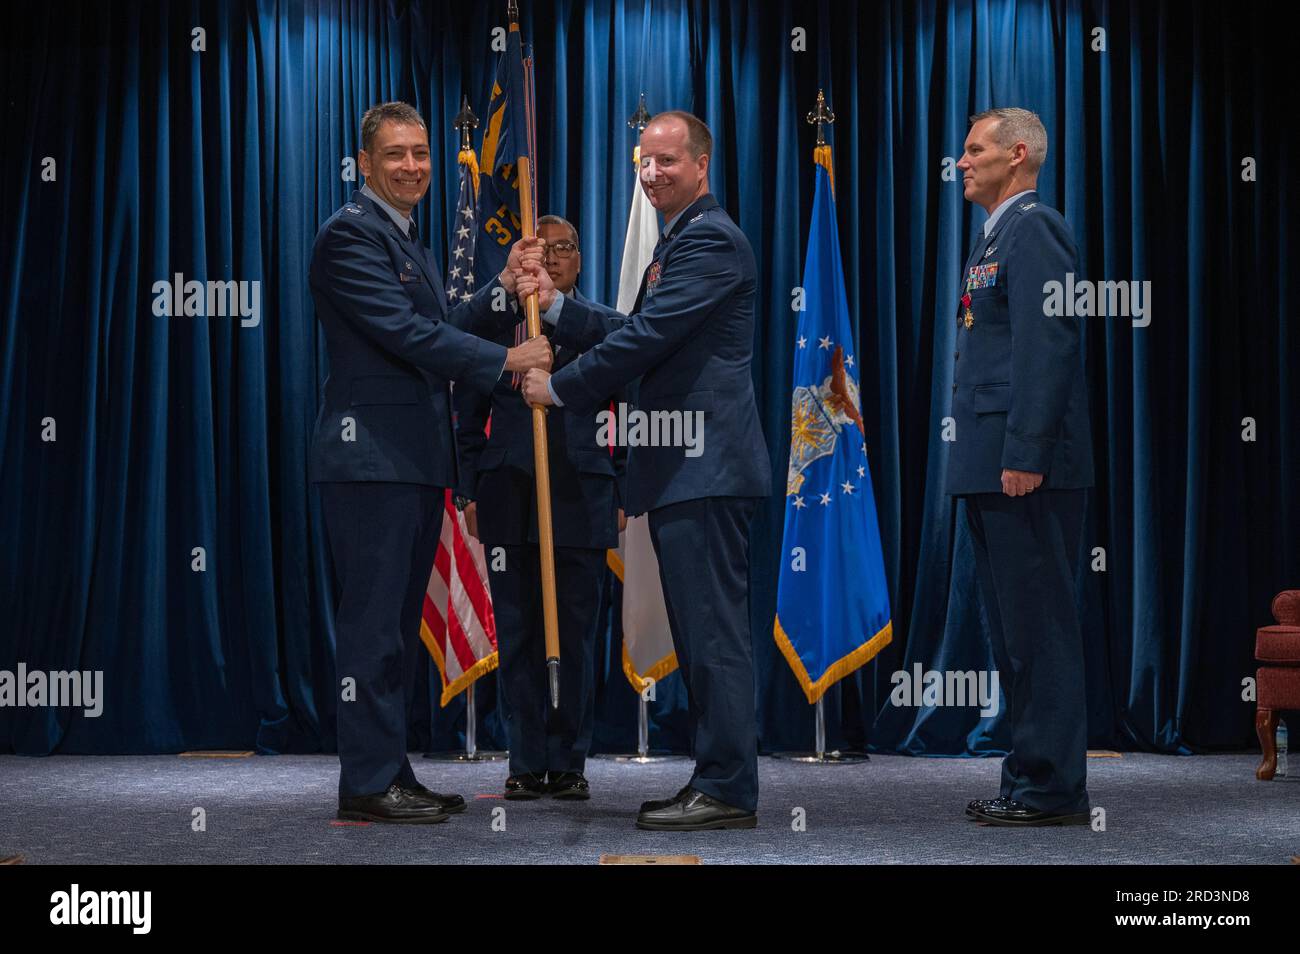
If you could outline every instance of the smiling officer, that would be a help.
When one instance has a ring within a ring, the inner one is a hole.
[[[460,795],[438,795],[418,783],[406,755],[405,684],[423,658],[418,623],[440,533],[445,488],[455,486],[457,469],[448,381],[488,393],[503,372],[551,367],[550,348],[544,336],[511,348],[469,334],[465,329],[494,327],[493,300],[515,289],[510,267],[468,301],[449,309],[436,263],[419,239],[411,212],[429,187],[431,167],[426,126],[415,108],[395,101],[371,108],[362,118],[359,163],[366,185],[320,227],[312,252],[308,281],[331,361],[311,446],[310,477],[318,485],[338,587],[335,630],[338,679],[352,681],[338,703],[339,818],[385,822],[438,823],[466,806]],[[512,267],[540,260],[540,249],[521,241],[511,252]]]
[[[1087,728],[1083,652],[1074,585],[1086,491],[1094,480],[1079,321],[1045,314],[1044,284],[1077,272],[1075,244],[1063,216],[1040,201],[1034,187],[1048,147],[1045,130],[1037,115],[1024,109],[1000,108],[974,115],[961,162],[965,198],[990,213],[963,273],[954,358],[952,409],[956,439],[949,443],[946,491],[964,499],[993,652],[1007,700],[1012,746],[1003,763],[999,798],[971,801],[967,815],[995,825],[1087,824],[1086,755]]]
[[[635,445],[628,453],[627,514],[645,513],[659,566],[672,638],[687,691],[696,766],[693,776],[675,797],[643,803],[636,826],[654,831],[755,827],[758,790],[754,679],[749,618],[749,528],[760,498],[771,494],[771,465],[758,417],[751,375],[757,267],[747,238],[710,194],[707,179],[713,139],[706,125],[690,113],[671,111],[654,116],[641,135],[641,186],[665,224],[630,316],[609,317],[566,298],[553,337],[559,345],[591,349],[549,377],[545,371],[530,372],[523,385],[529,402],[562,405],[567,413],[585,413],[640,375],[638,409],[678,416],[702,414],[701,447]],[[542,306],[553,292],[543,272]]]

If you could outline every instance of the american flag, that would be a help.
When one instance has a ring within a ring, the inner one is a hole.
[[[480,676],[497,668],[498,659],[495,624],[483,546],[468,534],[464,515],[455,508],[451,490],[446,491],[440,542],[424,599],[421,637],[438,665],[442,683],[441,705],[445,705]],[[460,152],[460,190],[453,232],[446,293],[449,306],[472,297],[475,238],[475,187],[479,173],[473,149]]]

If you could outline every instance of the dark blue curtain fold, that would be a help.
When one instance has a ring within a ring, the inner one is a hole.
[[[613,301],[633,180],[631,115],[643,90],[650,109],[691,108],[713,126],[712,189],[750,237],[761,271],[754,374],[777,487],[788,450],[794,288],[800,281],[813,188],[809,110],[822,87],[834,112],[836,199],[871,464],[891,592],[895,643],[826,696],[832,746],[947,755],[997,753],[1005,742],[999,722],[964,709],[893,707],[888,698],[896,669],[990,669],[962,512],[942,493],[943,443],[959,268],[984,219],[944,169],[961,155],[969,114],[993,105],[1026,105],[1043,116],[1050,144],[1038,191],[1072,223],[1084,279],[1152,282],[1151,324],[1101,317],[1084,323],[1097,467],[1079,583],[1086,641],[1090,744],[1174,753],[1251,745],[1253,706],[1241,691],[1272,593],[1300,583],[1297,337],[1292,325],[1295,135],[1283,110],[1285,6],[1024,0],[749,3],[738,0],[544,0],[523,4],[524,31],[537,59],[540,208],[572,219],[582,234],[584,291]],[[66,709],[0,708],[0,751],[102,753],[250,747],[266,752],[332,750],[335,712],[330,563],[305,462],[318,389],[328,369],[304,276],[314,231],[359,183],[345,178],[365,107],[395,97],[413,102],[429,121],[435,185],[416,215],[440,262],[455,209],[457,133],[450,126],[464,93],[483,117],[505,4],[347,0],[84,4],[57,0],[12,20],[3,43],[5,149],[0,197],[0,669],[104,670],[106,701],[99,719]],[[753,622],[763,750],[809,747],[814,717],[772,641],[783,500],[761,510],[753,532]],[[261,319],[156,316],[153,286],[182,279],[259,282]],[[622,676],[615,602],[600,674],[598,747],[627,750],[635,744],[635,698]],[[464,701],[439,709],[427,672],[409,713],[414,747],[460,745]],[[680,680],[661,686],[653,742],[680,750],[686,741]],[[481,744],[502,746],[490,678],[480,682]]]

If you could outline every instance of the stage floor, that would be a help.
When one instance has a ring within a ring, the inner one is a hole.
[[[813,766],[766,758],[760,760],[762,790],[757,830],[669,834],[637,831],[632,822],[641,800],[672,795],[690,775],[686,760],[642,766],[593,759],[588,766],[594,796],[589,802],[505,802],[498,795],[506,774],[505,762],[462,765],[411,757],[419,778],[433,790],[461,792],[471,802],[466,812],[435,826],[336,825],[337,760],[332,756],[289,756],[219,759],[174,757],[0,756],[0,856],[20,853],[27,863],[245,863],[466,863],[596,863],[602,854],[696,854],[705,863],[1104,863],[1285,864],[1300,853],[1300,781],[1255,781],[1256,754],[1185,757],[1126,754],[1119,758],[1089,758],[1092,806],[1105,809],[1105,831],[1088,828],[1006,829],[976,825],[962,815],[969,798],[996,796],[1000,760],[911,758],[881,755],[859,765]],[[203,808],[207,831],[193,831],[194,808]],[[495,808],[505,808],[505,830],[493,830]],[[807,828],[794,830],[801,808]]]

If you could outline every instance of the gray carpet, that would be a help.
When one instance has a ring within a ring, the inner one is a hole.
[[[689,776],[689,763],[682,761],[643,766],[594,760],[588,764],[594,797],[588,802],[507,802],[495,797],[507,774],[504,762],[461,765],[411,758],[422,781],[436,790],[460,792],[472,801],[466,812],[436,826],[335,825],[337,762],[331,755],[204,759],[174,757],[0,757],[0,856],[21,852],[29,863],[469,863],[595,863],[601,854],[698,854],[705,863],[1198,863],[1284,864],[1300,852],[1300,781],[1261,783],[1254,780],[1255,754],[1177,757],[1130,755],[1089,759],[1092,805],[1106,810],[1106,828],[1003,829],[975,825],[962,815],[966,800],[997,794],[998,759],[931,759],[879,756],[860,766],[812,766],[765,758],[760,761],[762,791],[757,830],[670,834],[635,830],[634,810],[642,799],[671,795]],[[206,812],[206,832],[191,830],[195,807]],[[505,808],[505,831],[492,830],[492,809]],[[795,808],[806,810],[806,831],[792,830]]]

